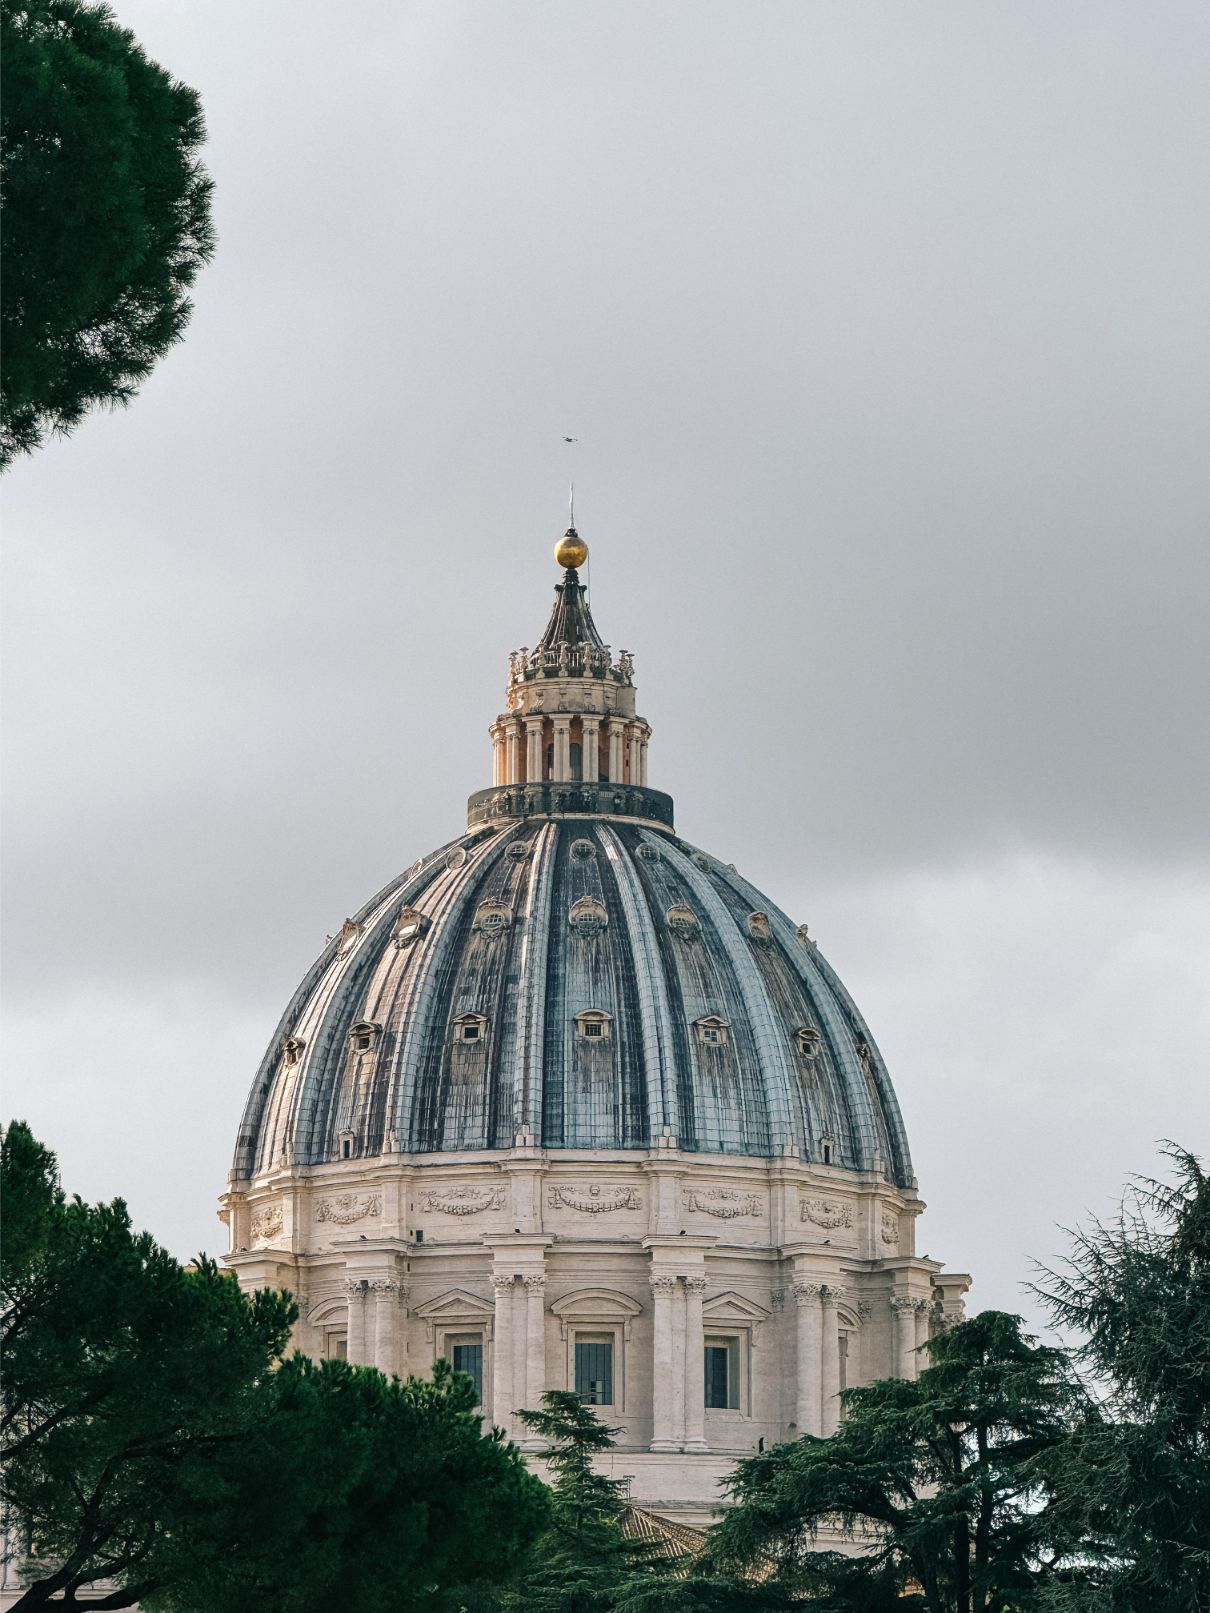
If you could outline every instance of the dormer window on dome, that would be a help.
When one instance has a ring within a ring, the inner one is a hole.
[[[454,1041],[464,1044],[481,1044],[486,1041],[488,1024],[487,1017],[477,1013],[469,1012],[457,1016],[453,1022]]]
[[[355,1052],[367,1052],[373,1049],[381,1032],[381,1027],[377,1022],[362,1020],[355,1023],[350,1029],[348,1036],[349,1046]]]
[[[729,1039],[729,1021],[721,1016],[715,1015],[706,1015],[694,1022],[695,1039],[701,1044],[707,1046],[725,1046]]]
[[[575,1017],[580,1038],[589,1041],[601,1041],[609,1038],[611,1033],[611,1016],[607,1011],[593,1009],[580,1012]]]

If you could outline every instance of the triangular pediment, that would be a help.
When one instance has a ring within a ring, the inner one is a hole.
[[[451,1289],[413,1308],[413,1314],[428,1321],[440,1321],[448,1318],[486,1320],[494,1317],[494,1308],[492,1304],[465,1290]]]
[[[735,1291],[727,1291],[712,1297],[703,1304],[703,1318],[715,1323],[729,1322],[756,1325],[768,1319],[770,1311]]]

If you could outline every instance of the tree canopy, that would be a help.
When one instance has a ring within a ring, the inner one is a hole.
[[[717,1564],[738,1572],[762,1555],[776,1565],[776,1579],[787,1590],[824,1610],[948,1613],[991,1613],[1026,1605],[1024,1598],[1044,1579],[1066,1571],[1071,1544],[1056,1527],[1053,1500],[1038,1460],[1062,1440],[1078,1398],[1063,1352],[1037,1344],[1022,1332],[1019,1318],[990,1310],[939,1335],[926,1345],[930,1361],[915,1381],[885,1380],[843,1392],[844,1420],[831,1438],[806,1437],[740,1462],[728,1486],[735,1505],[714,1531],[710,1552]],[[836,1524],[855,1533],[866,1550],[858,1557],[817,1549],[816,1531]]]
[[[191,312],[186,290],[215,249],[210,209],[212,184],[197,156],[205,131],[198,95],[147,58],[130,32],[117,25],[108,7],[79,0],[2,0],[0,7],[0,176],[3,186],[4,271],[0,294],[0,464],[39,446],[46,434],[70,431],[94,404],[128,404],[163,353],[181,337]]]
[[[544,1489],[498,1432],[483,1433],[472,1383],[438,1362],[432,1381],[389,1381],[373,1369],[283,1356],[296,1308],[287,1294],[243,1295],[234,1279],[206,1259],[185,1269],[146,1235],[133,1230],[124,1204],[89,1206],[62,1193],[53,1155],[20,1123],[12,1124],[0,1150],[0,1185],[8,1217],[1,1269],[6,1388],[1,1409],[4,1511],[27,1550],[26,1591],[15,1607],[143,1607],[181,1613],[290,1613],[327,1605],[358,1613],[443,1608],[456,1581],[505,1579],[545,1519]],[[115,1581],[98,1602],[94,1586]]]
[[[1074,1233],[1072,1254],[1063,1268],[1047,1274],[1039,1291],[1057,1323],[1080,1341],[1074,1355],[1096,1398],[1067,1441],[1052,1454],[1053,1481],[1070,1523],[1105,1566],[1099,1578],[1109,1600],[1069,1598],[1067,1606],[1109,1606],[1135,1613],[1205,1613],[1210,1607],[1210,1179],[1192,1154],[1169,1145],[1176,1181],[1139,1180],[1126,1192],[1115,1221]]]

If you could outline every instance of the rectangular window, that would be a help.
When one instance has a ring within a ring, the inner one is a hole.
[[[614,1404],[613,1383],[613,1338],[605,1335],[578,1335],[575,1342],[575,1389],[589,1404],[610,1405]]]
[[[482,1336],[477,1334],[454,1337],[448,1340],[448,1346],[451,1363],[455,1371],[463,1373],[472,1378],[475,1386],[477,1401],[482,1402],[483,1354]]]
[[[707,1338],[705,1342],[705,1406],[710,1409],[739,1409],[739,1362],[738,1339],[733,1338]]]
[[[325,1341],[326,1346],[325,1353],[328,1359],[347,1360],[347,1334],[327,1333]]]
[[[583,1033],[585,1037],[592,1038],[600,1038],[603,1033],[603,1027],[600,1021],[586,1021],[583,1025]]]

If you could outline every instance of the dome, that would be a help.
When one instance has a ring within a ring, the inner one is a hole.
[[[836,1430],[844,1386],[916,1375],[924,1341],[960,1317],[970,1278],[916,1252],[920,1198],[894,1093],[870,1031],[808,932],[727,864],[679,837],[671,797],[648,784],[650,725],[637,713],[633,655],[603,641],[577,570],[587,547],[570,533],[556,556],[565,568],[542,636],[510,655],[504,709],[491,724],[492,784],[470,795],[465,833],[414,863],[341,925],[287,1004],[252,1086],[220,1212],[229,1230],[228,1262],[245,1291],[287,1287],[299,1300],[294,1347],[398,1375],[427,1373],[439,1357],[473,1379],[480,1412],[542,1465],[542,1446],[518,1415],[553,1388],[578,1393],[610,1422],[635,1501],[697,1527],[718,1516],[734,1461],[779,1441]]]
[[[527,1131],[545,1148],[649,1149],[670,1136],[687,1152],[772,1156],[788,1153],[909,1183],[912,1169],[896,1100],[875,1044],[849,995],[808,936],[738,873],[656,825],[622,814],[574,813],[479,827],[419,862],[366,905],[328,946],[292,999],[258,1075],[240,1141],[238,1174],[380,1154],[510,1148]]]
[[[613,655],[596,630],[576,570],[568,567],[540,644],[511,657],[508,709],[494,724],[496,783],[470,798],[468,833],[417,862],[349,919],[306,976],[287,1008],[254,1082],[238,1140],[235,1176],[351,1158],[512,1149],[523,1137],[546,1149],[646,1150],[664,1145],[699,1154],[798,1157],[911,1185],[912,1169],[896,1098],[876,1045],[854,1003],[809,936],[735,870],[676,837],[671,798],[646,786],[648,726],[634,715],[633,657]]]

